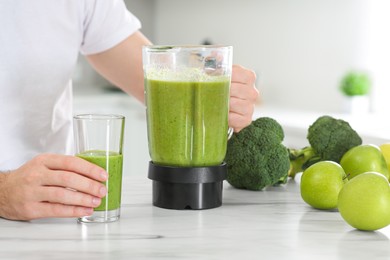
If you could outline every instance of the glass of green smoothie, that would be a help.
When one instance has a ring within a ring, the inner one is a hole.
[[[203,45],[204,46],[144,46],[143,51],[143,58],[147,112],[149,151],[152,161],[157,164],[182,167],[195,166],[207,166],[218,165],[222,163],[226,152],[228,131],[229,94],[232,66],[232,46],[226,46]]]
[[[123,143],[125,119],[122,115],[85,114],[74,116],[74,128],[75,150],[76,155],[105,169],[109,175],[108,179],[105,183],[108,191],[107,195],[103,198],[100,205],[94,209],[94,213],[90,216],[85,216],[78,219],[79,222],[89,223],[92,222],[110,222],[118,220],[120,216],[122,177],[123,153]]]

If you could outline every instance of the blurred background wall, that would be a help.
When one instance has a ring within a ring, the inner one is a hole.
[[[338,89],[341,77],[351,70],[359,70],[369,72],[373,82],[373,88],[370,94],[371,111],[386,111],[390,108],[386,98],[390,96],[390,84],[388,71],[390,67],[390,41],[386,27],[390,22],[387,13],[390,9],[390,4],[385,0],[247,0],[240,1],[232,0],[200,0],[194,1],[172,0],[126,0],[126,5],[143,23],[142,31],[156,44],[200,44],[207,40],[212,43],[234,45],[234,61],[254,70],[258,77],[257,86],[262,93],[262,105],[283,108],[334,113],[342,112],[345,98]],[[75,83],[76,87],[101,86],[110,84],[95,74],[82,57],[75,73]]]

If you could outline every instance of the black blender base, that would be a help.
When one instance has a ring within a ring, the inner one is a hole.
[[[188,184],[168,183],[153,181],[153,205],[158,207],[170,209],[206,209],[218,207],[222,205],[222,182],[212,183]]]
[[[189,209],[197,210],[215,208],[222,205],[222,198],[223,182],[226,178],[226,173],[227,169],[225,163],[218,166],[202,167],[174,167],[157,165],[150,161],[148,175],[149,179],[153,180],[153,205],[159,207],[169,209],[176,209],[180,210]]]

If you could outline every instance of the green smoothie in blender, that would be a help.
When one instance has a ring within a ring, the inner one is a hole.
[[[149,147],[149,151],[153,162],[157,164],[172,166],[204,166],[219,165],[225,157],[228,131],[228,120],[230,77],[220,76],[207,81],[178,81],[154,79],[145,78],[147,112]]]

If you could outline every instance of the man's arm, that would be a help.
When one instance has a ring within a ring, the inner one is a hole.
[[[137,31],[126,39],[114,47],[104,52],[87,56],[86,58],[95,69],[98,72],[104,77],[127,93],[135,97],[142,102],[144,101],[144,78],[142,62],[142,46],[152,44],[141,32]]]
[[[8,173],[4,172],[3,172],[0,171],[0,209],[2,208],[5,201],[4,196],[4,195],[1,191],[4,190],[5,183],[6,181],[7,176],[8,178]],[[1,213],[0,215],[1,217]]]

